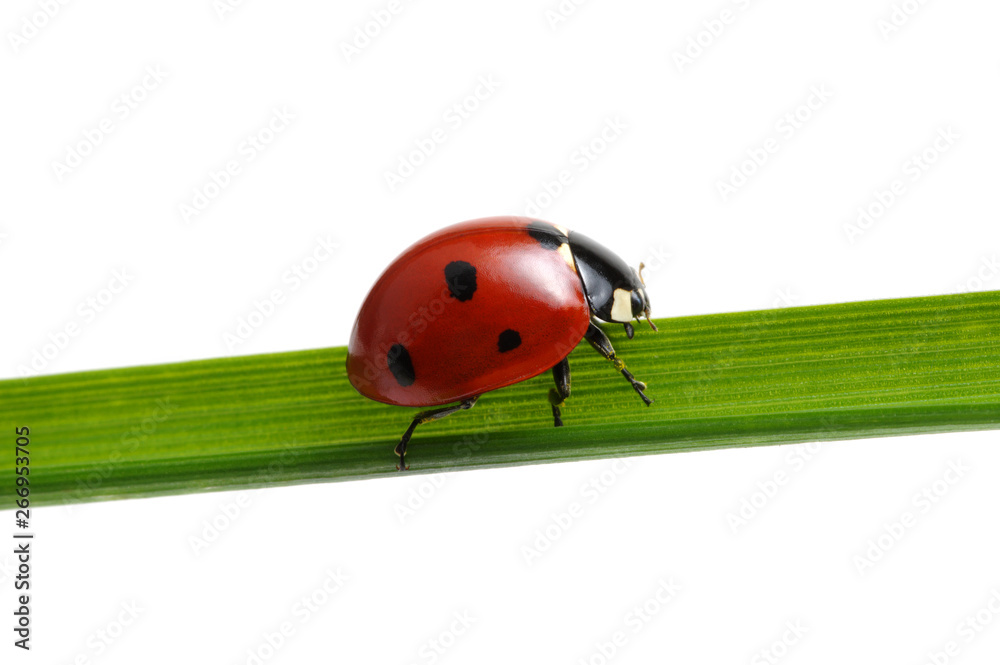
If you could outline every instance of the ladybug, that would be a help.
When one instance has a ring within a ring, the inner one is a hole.
[[[631,321],[643,315],[656,332],[642,275],[607,248],[584,235],[547,222],[523,217],[506,216],[477,219],[446,227],[416,242],[386,268],[366,297],[351,331],[346,364],[350,382],[360,394],[373,400],[394,405],[437,408],[416,414],[395,449],[404,470],[406,447],[417,425],[473,407],[480,395],[528,379],[552,369],[556,386],[548,393],[555,426],[562,426],[560,408],[570,393],[569,353],[584,338],[622,374],[648,407],[652,400],[643,392],[647,386],[628,371],[597,322],[621,322],[630,340],[634,333]]]

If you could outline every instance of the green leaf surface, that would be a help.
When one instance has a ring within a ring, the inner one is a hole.
[[[613,366],[584,343],[571,355],[572,395],[562,411],[566,426],[554,429],[547,394],[552,382],[551,373],[483,396],[475,408],[418,428],[407,453],[411,474],[452,470],[781,443],[989,429],[1000,427],[1000,291],[659,319],[659,334],[638,326],[634,340],[627,340],[620,326],[605,326],[617,351],[656,402],[647,408]],[[398,475],[393,447],[417,410],[378,404],[357,395],[345,376],[345,347],[5,380],[0,383],[0,410],[7,453],[0,457],[0,476],[11,480],[0,506],[13,508],[15,427],[30,427],[30,486],[33,505]]]

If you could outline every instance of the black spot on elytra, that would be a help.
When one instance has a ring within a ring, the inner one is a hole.
[[[545,249],[556,250],[562,243],[568,243],[568,238],[552,225],[538,220],[534,220],[528,224],[527,230],[529,235],[540,243]]]
[[[415,379],[415,374],[411,358],[406,348],[400,344],[394,344],[388,352],[387,357],[388,367],[399,384],[404,387],[408,386],[414,383]]]
[[[462,261],[453,261],[445,266],[444,271],[445,279],[451,296],[462,302],[470,300],[473,296],[477,288],[476,275],[476,268],[468,262]]]
[[[508,329],[502,332],[498,337],[498,349],[500,353],[512,350],[520,346],[522,341],[520,335],[516,330]]]

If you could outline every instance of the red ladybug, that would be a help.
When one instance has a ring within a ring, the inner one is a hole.
[[[634,333],[631,321],[644,315],[653,330],[649,302],[641,275],[608,249],[583,235],[544,221],[512,216],[477,219],[450,226],[419,240],[389,265],[369,292],[354,323],[348,347],[347,370],[352,385],[364,396],[383,403],[420,407],[459,403],[417,414],[394,450],[400,457],[400,470],[405,469],[406,446],[417,425],[472,407],[481,394],[523,381],[552,368],[556,385],[549,394],[555,426],[562,426],[559,408],[570,394],[569,352],[584,338],[623,374],[648,407],[651,401],[642,391],[647,387],[628,371],[597,322],[622,322],[630,340]]]

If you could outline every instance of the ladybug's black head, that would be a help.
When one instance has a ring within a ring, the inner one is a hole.
[[[621,258],[602,245],[582,234],[571,231],[568,237],[570,247],[592,314],[603,321],[623,323],[629,338],[633,336],[632,320],[644,315],[655,332],[656,328],[650,319],[650,307],[643,280],[640,273],[626,264]]]

